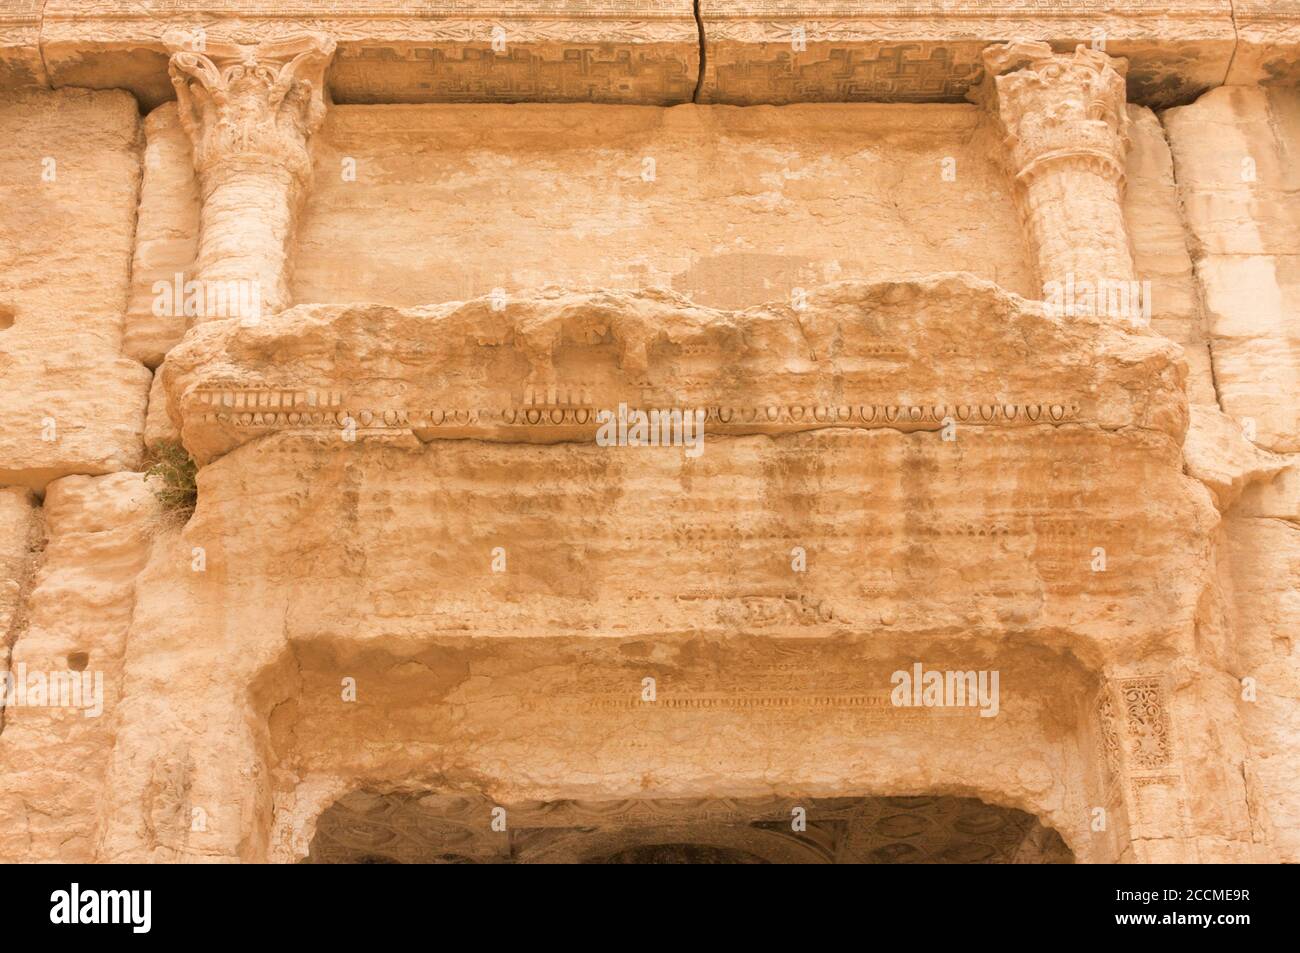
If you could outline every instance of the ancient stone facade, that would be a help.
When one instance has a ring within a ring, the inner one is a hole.
[[[931,3],[624,0],[445,2],[10,0],[0,7],[0,390],[0,860],[126,862],[754,863],[1300,861],[1300,58],[1300,8],[1287,0]]]

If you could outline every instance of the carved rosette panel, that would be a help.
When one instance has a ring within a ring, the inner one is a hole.
[[[1169,720],[1159,679],[1155,678],[1122,679],[1119,684],[1123,702],[1125,723],[1129,742],[1128,752],[1130,765],[1136,769],[1151,770],[1169,767],[1173,759]]]
[[[163,39],[171,54],[169,71],[176,90],[179,118],[191,141],[202,198],[197,278],[208,287],[240,281],[224,289],[231,295],[243,294],[242,308],[255,301],[256,314],[204,312],[203,317],[258,317],[262,311],[277,311],[289,305],[290,250],[300,207],[311,178],[310,138],[326,115],[325,73],[335,48],[335,40],[318,33],[307,32],[257,43],[228,41],[172,30]]]
[[[1183,813],[1185,804],[1182,778],[1177,765],[1166,691],[1159,675],[1116,679],[1102,686],[1096,705],[1098,744],[1102,775],[1108,803],[1118,791],[1124,794],[1131,835],[1139,838],[1180,836],[1184,829]]]
[[[1129,139],[1125,83],[1126,61],[1080,45],[1072,54],[1055,54],[1047,43],[1019,41],[989,48],[985,52],[986,80],[972,96],[991,112],[1003,135],[1004,159],[1017,186],[1017,197],[1043,283],[1128,282],[1133,280],[1132,256],[1121,204]]]
[[[1105,777],[1108,781],[1126,771],[1130,773],[1167,770],[1174,762],[1172,734],[1162,681],[1158,675],[1118,679],[1103,685],[1095,705],[1099,755]]]

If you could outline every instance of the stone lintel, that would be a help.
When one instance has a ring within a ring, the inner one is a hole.
[[[463,3],[374,0],[362,4],[313,0],[284,4],[230,0],[215,3],[101,2],[88,11],[81,0],[54,0],[46,10],[43,38],[55,85],[127,86],[149,109],[171,98],[162,35],[170,28],[249,32],[263,39],[310,30],[326,33],[338,40],[338,51],[329,84],[334,101],[342,103],[423,102],[603,102],[666,105],[691,101],[698,73],[698,29],[691,0],[604,0],[569,4],[563,13],[538,12],[538,5],[524,0],[499,0],[467,15]]]
[[[1046,5],[1030,0],[1002,0],[980,5],[939,0],[902,6],[885,0],[810,5],[784,0],[707,0],[703,10],[708,59],[700,100],[738,105],[803,101],[960,101],[983,76],[981,53],[989,45],[1017,37],[1048,42],[1056,52],[1070,52],[1079,44],[1101,44],[1109,54],[1130,59],[1129,100],[1156,108],[1193,100],[1203,91],[1223,83],[1237,41],[1229,0],[1176,0],[1161,2],[1079,0]]]
[[[982,76],[981,51],[1014,35],[1046,41],[1059,53],[1096,41],[1132,64],[1127,79],[1129,101],[1157,108],[1189,102],[1206,90],[1226,83],[1295,83],[1300,41],[1300,1],[1236,3],[1229,0],[1077,1],[1046,7],[1032,0],[995,0],[976,9],[955,0],[933,0],[906,8],[886,0],[815,4],[750,0],[701,0],[699,23],[690,0],[589,0],[569,4],[562,14],[541,14],[525,0],[499,0],[468,15],[454,3],[380,0],[363,4],[310,0],[277,6],[263,0],[219,0],[215,3],[107,0],[49,0],[44,11],[32,0],[0,21],[0,87],[47,79],[52,85],[130,89],[148,110],[172,97],[162,36],[171,27],[248,30],[264,37],[310,29],[330,33],[340,42],[329,88],[338,103],[575,101],[663,105],[692,101],[697,101],[736,104],[856,101],[913,102],[960,101]],[[706,54],[701,78],[700,32]]]

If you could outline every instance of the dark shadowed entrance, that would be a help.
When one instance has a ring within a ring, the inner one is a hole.
[[[765,863],[1072,863],[1074,858],[1058,834],[1024,811],[990,805],[978,799],[944,796],[782,799],[627,799],[612,801],[559,801],[500,806],[478,797],[352,792],[323,812],[306,863],[557,863],[742,864]]]

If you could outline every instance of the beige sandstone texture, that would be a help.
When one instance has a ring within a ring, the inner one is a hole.
[[[1271,803],[1281,856],[1294,861],[1299,844],[1294,819],[1300,812],[1300,771],[1282,751],[1293,750],[1300,716],[1300,539],[1300,487],[1297,483],[1296,451],[1300,450],[1300,338],[1295,317],[1300,306],[1300,249],[1300,178],[1293,159],[1300,144],[1300,95],[1294,90],[1232,86],[1210,92],[1193,105],[1169,111],[1165,116],[1198,274],[1205,294],[1207,327],[1220,406],[1227,416],[1216,428],[1241,448],[1235,429],[1262,447],[1281,453],[1267,467],[1290,464],[1276,478],[1247,486],[1240,503],[1230,512],[1220,544],[1227,554],[1219,560],[1238,646],[1237,672],[1258,681],[1258,701],[1240,706],[1251,749],[1255,750],[1260,793]]]
[[[1300,863],[1300,154],[1300,13],[1283,2],[988,3],[778,3],[753,0],[575,0],[561,4],[329,3],[48,1],[0,9],[0,672],[0,861],[229,863]]]
[[[1300,91],[1270,91],[1230,87],[1211,92],[1194,105],[1169,111],[1166,119],[1198,272],[1204,289],[1209,333],[1222,409],[1249,427],[1260,444],[1277,451],[1300,452],[1300,329],[1293,318],[1300,303],[1300,259],[1295,242],[1300,220],[1295,197],[1300,190],[1300,172],[1293,159],[1300,139]]]
[[[48,481],[70,473],[105,473],[136,468],[141,464],[143,422],[150,376],[146,368],[122,354],[122,335],[139,181],[139,121],[134,100],[124,93],[68,90],[56,92],[10,92],[0,102],[0,208],[0,387],[7,397],[0,413],[0,482],[42,490]]]
[[[133,611],[135,578],[144,565],[158,520],[157,502],[139,473],[122,472],[100,477],[68,476],[47,487],[44,508],[46,543],[39,569],[27,595],[27,617],[10,654],[10,672],[72,671],[93,674],[92,692],[63,706],[17,705],[5,711],[2,764],[5,786],[0,799],[0,845],[5,855],[45,861],[84,862],[94,859],[93,826],[85,823],[102,806],[104,774],[113,748],[128,625]]]
[[[296,257],[295,301],[325,302],[360,299],[403,305],[532,291],[549,284],[582,289],[672,288],[702,305],[736,309],[791,297],[792,292],[840,279],[916,275],[953,270],[971,271],[1024,294],[1032,287],[1006,179],[986,150],[969,143],[978,131],[980,112],[971,105],[840,104],[789,107],[563,107],[530,105],[338,107],[326,126]],[[936,200],[925,208],[904,205],[900,196],[929,190]],[[1006,244],[1009,254],[995,261],[985,254],[989,240]],[[944,181],[945,159],[957,173],[954,181]],[[343,176],[347,159],[355,166],[355,181]],[[454,246],[451,258],[437,250]]]

